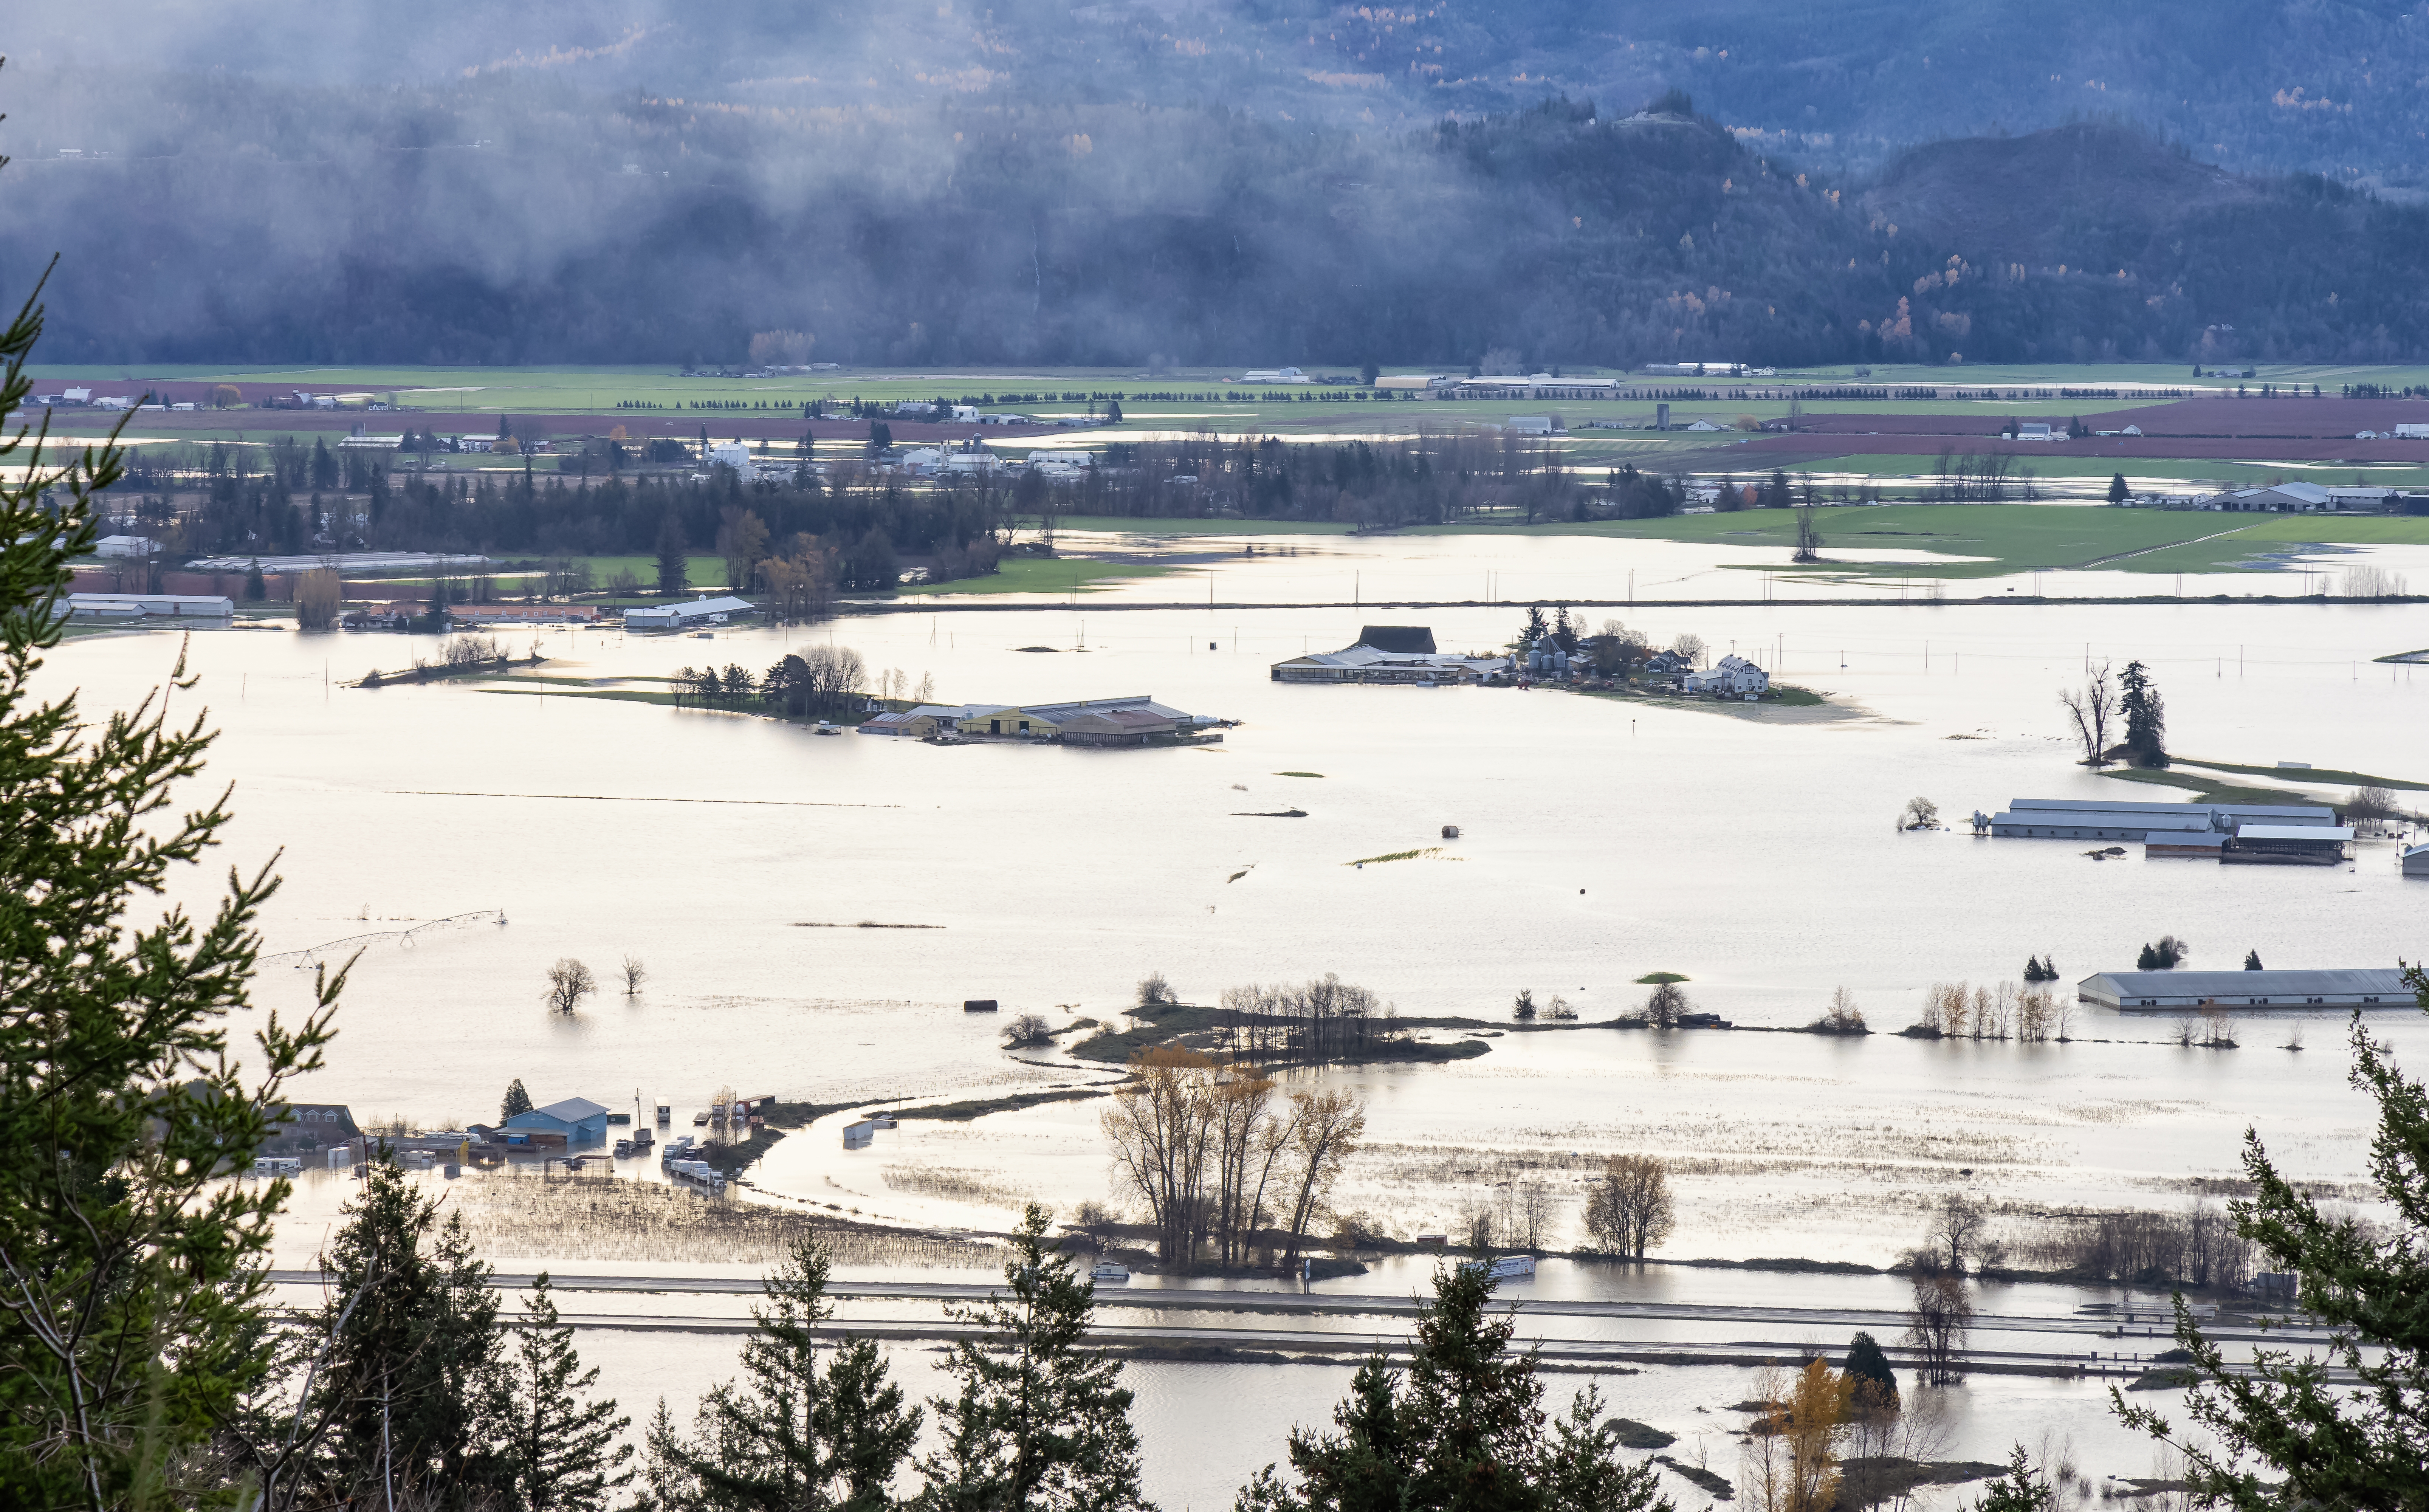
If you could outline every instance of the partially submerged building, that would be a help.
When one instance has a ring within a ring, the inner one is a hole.
[[[1216,721],[1165,706],[1145,694],[1018,706],[978,704],[952,706],[926,705],[873,716],[857,726],[862,734],[932,738],[1060,739],[1067,743],[1090,745],[1141,745],[1220,740],[1219,733],[1200,733]]]
[[[497,1131],[503,1142],[512,1147],[532,1144],[560,1144],[577,1146],[604,1142],[608,1108],[578,1096],[520,1113],[504,1121]]]
[[[1478,682],[1490,675],[1510,673],[1513,664],[1508,656],[1477,657],[1439,652],[1429,626],[1366,625],[1356,643],[1336,652],[1303,655],[1272,665],[1269,676],[1277,681],[1406,684],[1431,686]]]
[[[226,620],[234,617],[234,601],[227,596],[157,593],[73,593],[67,594],[67,610],[72,619],[98,621],[134,621],[146,619]]]
[[[1998,838],[2128,840],[2216,847],[2246,826],[2336,826],[2336,813],[2326,806],[2067,800],[2016,799],[2005,809],[1976,823]]]
[[[2300,1007],[2412,1006],[2417,1001],[2399,969],[2287,970],[2108,972],[2087,976],[2077,986],[2079,1003],[2126,1011],[2180,1011],[2213,1006],[2227,1009]]]
[[[713,598],[702,594],[690,603],[627,608],[621,620],[626,630],[682,630],[724,623],[756,612],[753,605],[735,596],[724,595]]]

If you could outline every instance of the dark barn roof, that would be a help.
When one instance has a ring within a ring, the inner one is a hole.
[[[1362,630],[1358,642],[1380,651],[1398,654],[1431,654],[1437,650],[1429,626],[1365,625]]]

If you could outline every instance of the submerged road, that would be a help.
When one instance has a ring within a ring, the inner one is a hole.
[[[1425,1304],[1413,1296],[1209,1288],[1172,1288],[1099,1283],[1095,1301],[1106,1318],[1092,1330],[1096,1339],[1116,1348],[1184,1354],[1225,1351],[1348,1356],[1407,1348],[1407,1331],[1297,1327],[1282,1320],[1414,1318]],[[1905,1314],[1890,1310],[1528,1298],[1506,1289],[1501,1298],[1523,1317],[1659,1325],[1638,1338],[1541,1336],[1526,1339],[1546,1361],[1566,1364],[1764,1364],[1802,1358],[1813,1351],[1813,1335],[1872,1331],[1894,1359],[1913,1354],[1894,1342],[1908,1325]],[[1967,1369],[2001,1373],[2139,1375],[2154,1354],[2173,1345],[2170,1315],[2145,1311],[2065,1316],[1975,1314],[1971,1334],[2040,1337],[2003,1338],[2001,1348],[1968,1348],[1958,1353]],[[755,1277],[607,1276],[550,1273],[554,1292],[647,1296],[694,1294],[757,1297],[763,1288]],[[1006,1292],[1000,1283],[836,1281],[827,1290],[836,1300],[941,1304],[983,1303]],[[564,1322],[582,1329],[745,1334],[755,1326],[744,1316],[566,1312]],[[820,1332],[906,1340],[949,1340],[976,1331],[952,1320],[926,1316],[837,1319]],[[2216,1341],[2299,1348],[2325,1343],[2326,1331],[2298,1324],[2259,1328],[2240,1321],[2212,1332]],[[1248,1315],[1262,1321],[1239,1325],[1123,1319],[1135,1312]],[[317,1270],[273,1271],[276,1284],[317,1286],[324,1279]],[[527,1274],[493,1274],[489,1284],[500,1289],[527,1289],[537,1277]],[[1700,1338],[1664,1337],[1677,1324],[1719,1325]],[[2102,1348],[2100,1340],[2134,1340],[2141,1347]]]

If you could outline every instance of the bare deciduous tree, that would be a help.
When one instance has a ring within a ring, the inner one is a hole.
[[[643,962],[634,955],[625,955],[619,969],[623,984],[624,994],[627,998],[636,996],[649,974]]]
[[[2347,820],[2385,821],[2404,818],[2404,812],[2393,792],[2386,787],[2375,784],[2364,784],[2353,790],[2341,806]]]
[[[1512,1208],[1514,1235],[1528,1250],[1543,1250],[1558,1206],[1550,1187],[1541,1179],[1530,1177],[1518,1181],[1512,1191]]]
[[[1296,1262],[1311,1222],[1323,1211],[1343,1166],[1363,1138],[1366,1110],[1364,1101],[1344,1088],[1330,1091],[1305,1090],[1290,1094],[1297,1111],[1288,1152],[1291,1187],[1295,1188],[1288,1224],[1290,1246],[1287,1259]]]
[[[1598,1245],[1621,1256],[1643,1260],[1648,1250],[1667,1238],[1675,1226],[1675,1205],[1667,1185],[1667,1167],[1659,1157],[1637,1155],[1619,1155],[1609,1157],[1602,1174],[1590,1190],[1585,1210],[1585,1227]]]
[[[549,969],[545,1000],[552,1008],[563,1014],[572,1014],[582,998],[596,992],[596,979],[588,967],[578,959],[563,956]]]
[[[1693,633],[1686,633],[1677,637],[1674,642],[1671,649],[1698,667],[1702,665],[1708,647],[1702,638]]]
[[[1167,980],[1161,972],[1152,972],[1138,982],[1136,990],[1137,1005],[1144,1007],[1156,1007],[1175,1004],[1177,999]]]
[[[1925,1385],[1954,1385],[1962,1379],[1958,1359],[1974,1312],[1962,1275],[1946,1273],[1929,1274],[1919,1272],[1913,1278],[1913,1300],[1904,1341],[1917,1353],[1919,1372]]]
[[[1667,1029],[1676,1027],[1679,1020],[1689,1009],[1689,1000],[1676,982],[1665,982],[1656,984],[1646,1003],[1645,1011],[1647,1022],[1652,1027]]]
[[[2117,711],[2117,695],[2111,681],[2108,663],[2104,662],[2088,677],[2082,690],[2061,690],[2057,698],[2068,712],[2086,754],[2083,764],[2090,766],[2105,765],[2109,745],[2107,730]]]
[[[1027,1012],[1016,1016],[1007,1023],[1001,1033],[1002,1043],[1008,1048],[1019,1048],[1051,1043],[1052,1027],[1041,1014]]]
[[[1919,830],[1931,828],[1937,824],[1939,812],[1936,804],[1927,798],[1917,796],[1909,799],[1901,813],[1899,827],[1903,830]]]
[[[1979,1203],[1960,1192],[1945,1196],[1927,1232],[1927,1240],[1941,1267],[1950,1273],[1962,1276],[1978,1257],[1987,1227],[1987,1214]]]
[[[1184,1267],[1195,1263],[1201,1244],[1213,1240],[1216,1263],[1228,1266],[1245,1262],[1256,1231],[1268,1218],[1268,1193],[1295,1183],[1301,1188],[1292,1248],[1305,1218],[1320,1205],[1347,1150],[1341,1129],[1330,1129],[1330,1145],[1316,1152],[1313,1179],[1286,1175],[1291,1160],[1303,1158],[1312,1093],[1294,1094],[1286,1113],[1271,1110],[1272,1080],[1247,1064],[1218,1060],[1183,1049],[1158,1047],[1143,1053],[1133,1064],[1138,1079],[1115,1098],[1100,1119],[1113,1148],[1115,1183],[1145,1201],[1164,1262]],[[1356,1100],[1343,1092],[1331,1095],[1351,1105]]]

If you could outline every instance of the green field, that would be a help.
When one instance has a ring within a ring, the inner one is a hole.
[[[1651,423],[1652,401],[1347,401],[1339,386],[1268,388],[1226,383],[1238,369],[1186,369],[1152,374],[1108,368],[1027,370],[872,369],[755,379],[683,376],[671,366],[480,368],[48,364],[27,370],[40,382],[74,379],[241,382],[373,397],[404,407],[419,424],[460,431],[504,412],[582,415],[611,423],[620,415],[705,422],[798,414],[801,405],[817,399],[884,401],[997,394],[998,405],[1045,415],[1086,413],[1087,403],[1056,397],[1065,392],[1118,393],[1126,411],[1125,430],[1402,431],[1500,420],[1513,413],[1561,412],[1574,427],[1595,418]],[[2235,381],[2190,378],[2189,366],[1882,366],[1859,378],[1846,367],[1783,371],[1777,377],[1747,380],[1654,378],[1598,369],[1563,368],[1564,376],[1614,376],[1649,386],[1701,389],[1721,398],[1673,401],[1674,422],[1781,416],[1787,403],[1727,398],[1738,388],[2059,386],[2090,390],[2145,383],[2192,390],[2233,391]],[[1817,407],[1849,413],[1977,413],[1987,408],[2045,411],[2126,408],[2165,400],[2059,398],[2042,400],[1814,400]],[[2267,368],[2252,382],[2314,383],[2330,391],[2345,382],[2429,383],[2429,367],[2288,366]],[[234,410],[222,413],[227,434],[262,424],[280,411]],[[1457,373],[1464,370],[1386,364],[1385,373]],[[1174,392],[1222,395],[1221,402],[1153,398]],[[750,409],[692,409],[700,402],[752,405]],[[1314,367],[1311,374],[1349,377],[1354,369]],[[1647,438],[1650,447],[1684,444],[1682,438]],[[620,401],[657,407],[636,411],[619,409]],[[1011,394],[1041,396],[1014,403]]]
[[[2103,484],[2119,472],[2138,486],[2146,481],[2244,487],[2263,486],[2283,481],[2305,481],[2327,486],[2351,482],[2400,488],[2429,486],[2429,466],[2272,460],[2249,462],[2217,458],[2099,457],[2054,456],[2023,459],[2039,479],[2056,483],[2079,479]],[[1815,459],[1784,469],[1792,475],[1854,474],[1892,483],[1912,479],[1917,487],[1930,487],[1936,457],[1918,454],[1856,454]],[[1749,465],[1737,474],[1750,481],[1768,471]],[[2063,490],[2072,495],[2087,495],[2087,490],[2072,487]],[[1697,470],[1708,474],[1716,470],[1708,466]]]
[[[1187,570],[1172,566],[1066,557],[1050,559],[1017,557],[1004,559],[994,573],[934,585],[908,585],[900,595],[905,599],[926,596],[1076,592],[1082,596],[1110,580],[1158,576]]]

